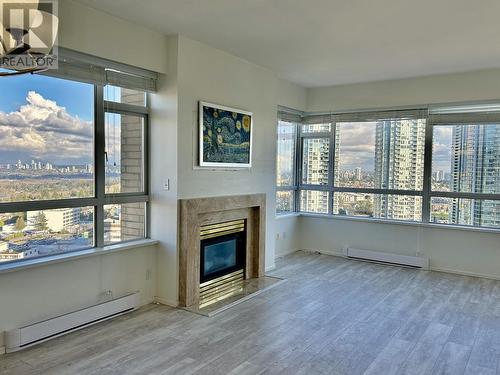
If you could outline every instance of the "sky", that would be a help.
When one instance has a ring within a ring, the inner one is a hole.
[[[375,144],[375,138],[376,122],[368,122],[364,123],[343,123],[340,125],[340,168],[346,170],[352,170],[357,167],[369,172],[374,172]],[[433,171],[442,170],[446,172],[450,172],[451,160],[451,146],[452,126],[437,126],[434,128],[433,145]]]
[[[25,162],[29,162],[33,159],[43,162],[49,161],[54,164],[81,164],[92,163],[93,157],[93,131],[94,102],[93,97],[94,89],[92,85],[37,75],[28,74],[12,77],[0,77],[0,164],[15,163],[19,159]]]
[[[376,122],[370,123],[346,123],[338,124],[340,135],[340,153],[339,168],[342,170],[352,170],[357,167],[359,167],[365,171],[374,172],[375,144],[375,138]]]
[[[447,173],[451,172],[451,159],[452,137],[453,126],[435,126],[433,136],[433,171],[441,170]]]

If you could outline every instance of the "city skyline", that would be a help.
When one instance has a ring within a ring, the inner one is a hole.
[[[330,163],[329,137],[303,138],[302,155],[302,183],[312,185],[328,185],[328,172],[334,168],[334,186],[357,188],[371,188],[422,191],[424,182],[425,119],[379,120],[374,128],[363,123],[338,123],[336,127],[333,167]],[[500,127],[493,125],[486,126],[472,125],[445,125],[433,127],[433,155],[431,177],[432,191],[498,192],[500,186],[494,182],[500,178]],[[402,194],[380,194],[345,192],[334,192],[332,197],[329,191],[301,190],[300,194],[301,210],[323,213],[327,213],[329,199],[333,201],[333,214],[365,216],[403,220],[422,221],[422,197]],[[495,201],[440,198],[438,193],[432,195],[431,210],[431,222],[495,226],[500,225],[500,204]],[[360,145],[365,151],[356,156],[360,149],[354,143],[353,135],[365,134],[367,128],[373,136]],[[456,134],[461,127],[470,128],[461,145]],[[281,193],[280,200],[286,207],[290,206],[290,195]],[[290,168],[291,160],[284,160],[279,163]],[[292,144],[288,141],[285,148],[288,156]],[[465,179],[474,185],[464,189]],[[365,130],[354,130],[354,124]],[[456,181],[461,181],[461,191]],[[372,141],[374,145],[366,145]]]
[[[92,164],[94,157],[94,86],[89,84],[37,75],[11,77],[0,81],[0,165],[15,164],[18,160],[27,161],[35,160],[63,166]],[[115,161],[119,160],[120,148],[120,132],[121,118],[119,114],[106,113],[105,120],[106,130],[107,156]],[[120,88],[106,85],[106,94],[114,98],[120,94]]]
[[[452,129],[453,146],[452,151],[452,164],[453,172],[451,184],[452,191],[490,193],[500,193],[500,187],[500,142],[500,125],[455,125]],[[450,219],[455,222],[471,225],[500,226],[500,202],[491,200],[454,199],[451,204]]]
[[[42,159],[52,163],[67,164],[71,163],[88,164],[93,160],[93,134],[94,130],[93,121],[86,121],[71,112],[71,108],[63,107],[53,100],[45,98],[35,90],[27,91],[24,103],[9,113],[4,109],[10,106],[6,103],[0,104],[0,163],[14,163],[20,160]],[[68,90],[70,95],[72,90]]]

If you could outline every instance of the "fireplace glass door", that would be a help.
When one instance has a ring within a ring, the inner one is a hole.
[[[200,281],[202,283],[231,273],[245,268],[245,253],[246,247],[245,236],[245,232],[239,232],[224,235],[202,240],[201,245]]]

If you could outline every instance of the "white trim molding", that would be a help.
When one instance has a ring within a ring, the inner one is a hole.
[[[49,256],[39,257],[18,261],[5,263],[0,265],[0,274],[8,273],[38,267],[65,262],[89,257],[105,255],[127,250],[141,248],[149,246],[153,246],[159,243],[159,241],[150,239],[143,239],[134,241],[126,242],[114,245],[107,246],[100,248],[97,247],[84,250],[71,252]]]
[[[171,300],[163,298],[164,297],[155,296],[154,299],[154,303],[163,305],[175,308],[179,307],[179,302],[175,300]]]

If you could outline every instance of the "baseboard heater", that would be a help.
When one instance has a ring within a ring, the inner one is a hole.
[[[62,335],[97,323],[137,309],[139,306],[139,293],[135,292],[116,299],[85,308],[66,314],[42,321],[11,330],[6,332],[5,338],[6,342],[6,350],[8,353],[17,351],[39,343]]]
[[[346,257],[356,259],[383,263],[397,265],[407,266],[417,268],[428,269],[429,265],[429,259],[425,257],[412,256],[395,254],[376,251],[351,248],[347,248],[346,253]]]

